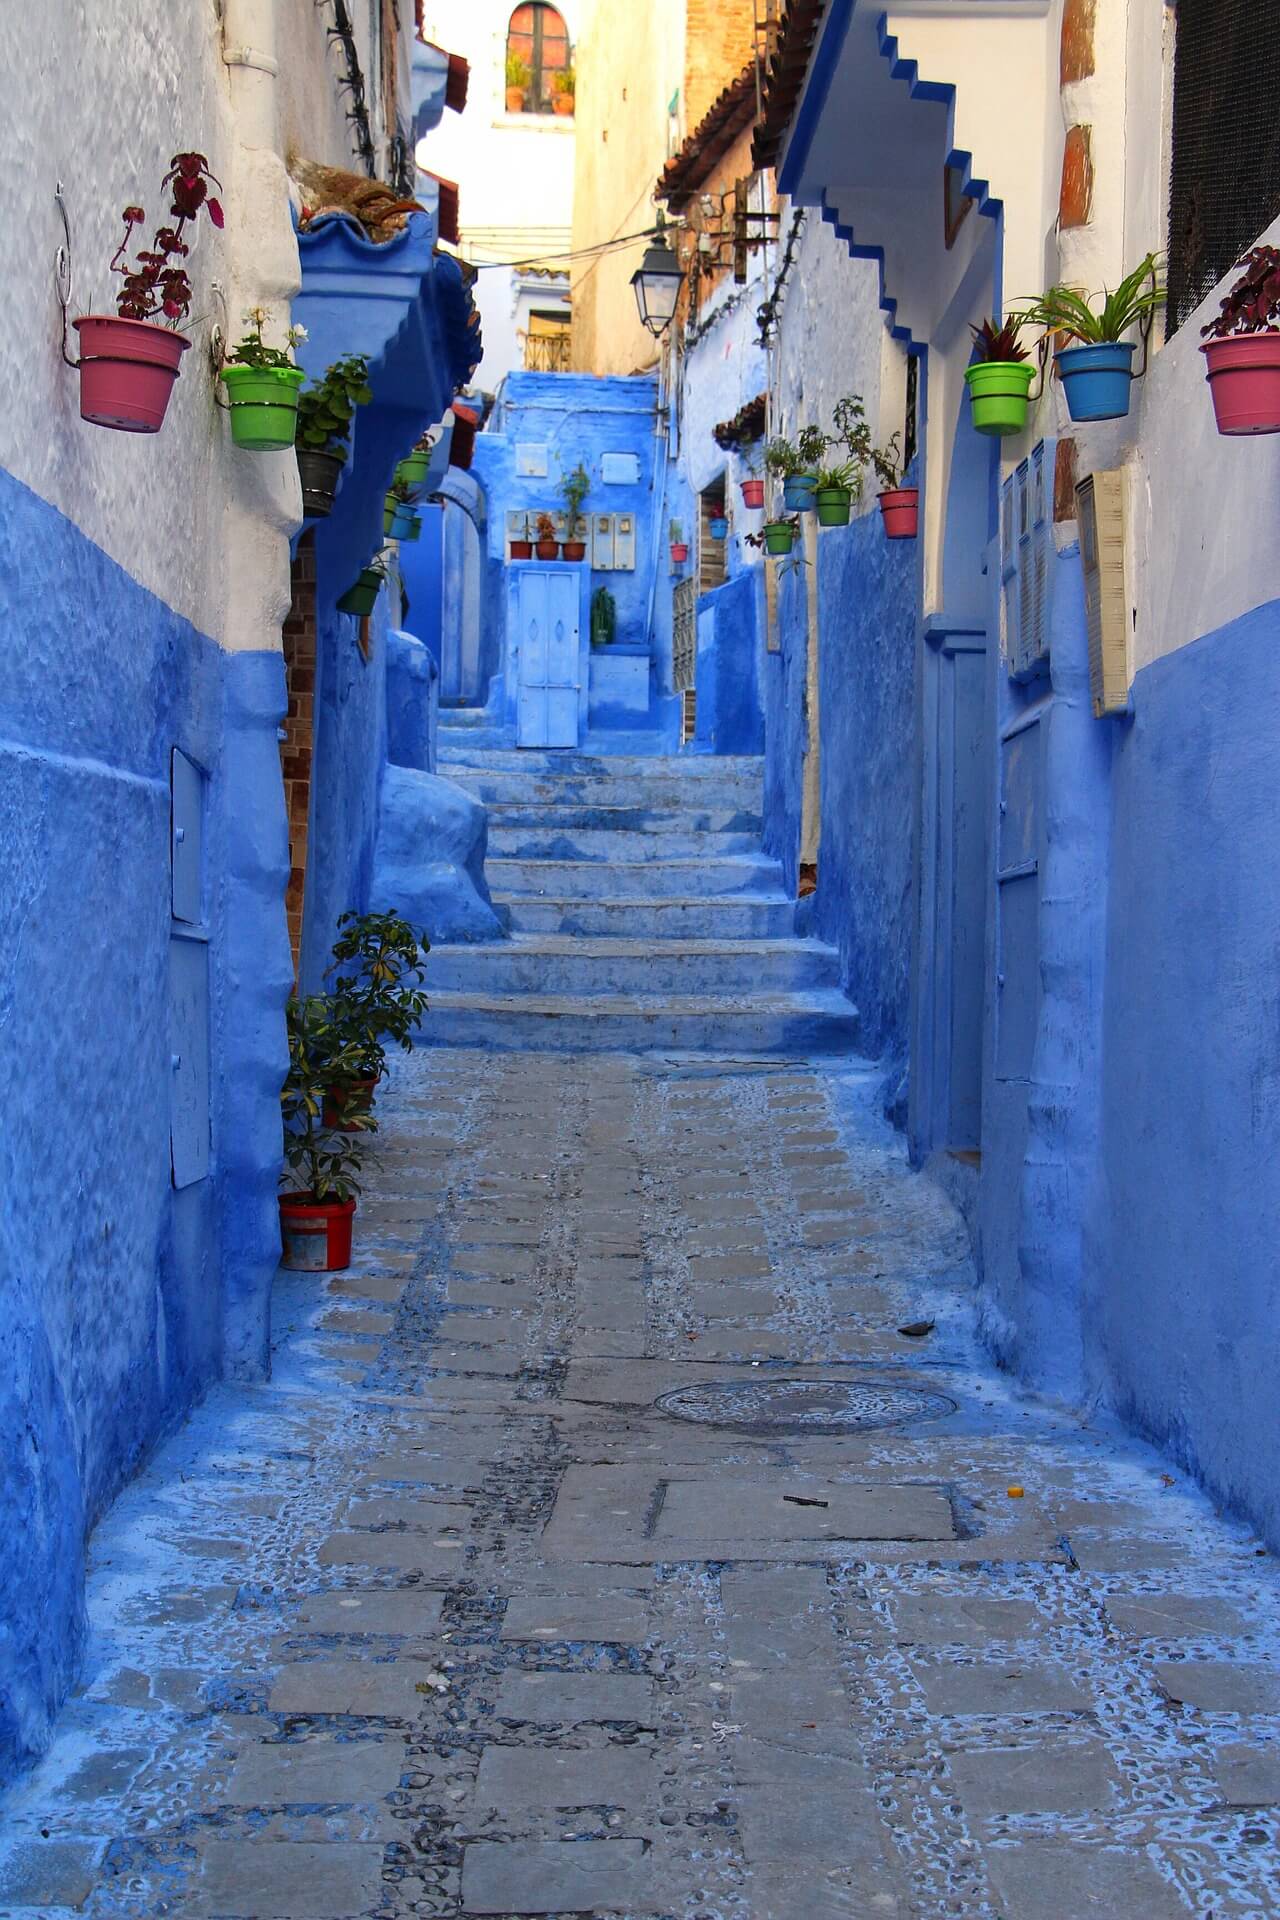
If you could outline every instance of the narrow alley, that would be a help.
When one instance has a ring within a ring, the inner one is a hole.
[[[64,1711],[52,1751],[10,1802],[0,1910],[7,1915],[294,1917],[574,1913],[793,1920],[799,1916],[1238,1917],[1276,1913],[1276,1565],[1131,1440],[1018,1396],[975,1352],[967,1236],[939,1192],[910,1175],[858,1063],[438,1050],[396,1068],[355,1264],[344,1274],[282,1276],[273,1380],[252,1390],[219,1389],[121,1499],[95,1538],[89,1585],[92,1638],[84,1691]]]

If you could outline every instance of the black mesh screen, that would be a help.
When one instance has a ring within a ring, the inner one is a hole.
[[[1168,327],[1174,332],[1280,212],[1280,0],[1177,0],[1168,289]]]

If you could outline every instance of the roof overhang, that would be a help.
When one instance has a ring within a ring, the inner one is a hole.
[[[446,109],[462,112],[466,104],[469,82],[469,66],[466,60],[432,43],[417,39],[413,44],[410,82],[413,141],[420,141],[440,124]]]

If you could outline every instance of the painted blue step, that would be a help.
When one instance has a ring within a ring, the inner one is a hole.
[[[776,895],[654,900],[558,898],[537,895],[513,896],[494,893],[494,904],[506,912],[512,932],[542,932],[614,937],[633,940],[714,939],[781,939],[794,934],[796,908],[794,902]]]
[[[543,832],[554,830],[603,829],[619,833],[740,834],[751,836],[755,846],[759,844],[762,828],[761,816],[747,809],[730,807],[711,808],[695,806],[645,807],[582,806],[541,802],[493,803],[487,808],[491,839],[494,829],[527,829]]]
[[[490,749],[474,743],[471,737],[455,739],[442,731],[437,742],[440,763],[471,766],[486,773],[530,773],[577,779],[593,775],[613,780],[635,778],[658,783],[673,781],[698,792],[721,783],[763,783],[763,760],[757,756],[603,756],[573,749],[547,750]]]
[[[839,957],[835,949],[813,940],[688,939],[662,942],[552,934],[517,934],[505,942],[434,947],[429,958],[429,989],[486,994],[665,994],[699,995],[772,991],[810,991],[838,987]]]
[[[542,859],[486,858],[485,873],[492,891],[504,897],[548,896],[565,899],[627,898],[641,900],[768,894],[780,887],[781,868],[776,862],[758,853],[709,859],[696,857],[670,860],[643,860],[627,864],[618,858],[608,861]]]
[[[646,778],[632,775],[601,775],[555,776],[519,771],[504,772],[439,763],[440,774],[486,804],[506,805],[519,804],[560,805],[577,807],[658,808],[705,807],[719,809],[744,809],[758,815],[762,805],[762,786],[759,778],[730,776],[721,781],[691,787],[675,777]]]
[[[570,828],[560,823],[543,828],[511,827],[494,823],[491,818],[488,839],[488,860],[503,859],[630,864],[681,859],[713,861],[729,856],[745,856],[758,852],[759,834],[749,832],[689,833],[677,829],[642,831],[595,827]]]
[[[434,993],[418,1035],[421,1044],[478,1047],[501,1050],[724,1052],[800,1056],[853,1051],[857,1043],[858,1012],[841,993],[827,992],[694,995],[502,995],[441,991]]]

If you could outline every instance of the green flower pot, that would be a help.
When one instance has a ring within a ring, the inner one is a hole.
[[[1029,405],[1029,390],[1037,371],[1033,364],[1007,361],[983,361],[966,368],[965,377],[971,399],[973,424],[976,431],[991,436],[1007,436],[1021,433],[1026,428]]]
[[[413,543],[419,540],[422,531],[423,521],[420,515],[414,514],[409,517],[408,529],[400,535],[401,541]]]
[[[414,518],[411,508],[388,494],[384,502],[384,534],[389,538],[403,539],[409,536],[409,529]]]
[[[299,391],[306,377],[300,369],[289,367],[257,368],[239,365],[225,365],[220,373],[230,400],[231,430],[234,444],[244,450],[259,452],[282,450],[294,446]]]
[[[850,489],[841,487],[819,488],[816,497],[817,514],[819,525],[828,527],[849,525],[851,516],[852,495]]]
[[[365,617],[373,612],[383,581],[383,575],[375,569],[365,567],[356,580],[336,602],[339,611]]]
[[[430,458],[430,453],[426,450],[416,450],[396,464],[394,479],[403,482],[411,489],[423,484],[427,476]]]
[[[765,552],[776,557],[792,553],[794,542],[794,530],[790,523],[771,523],[765,526],[764,531]]]

